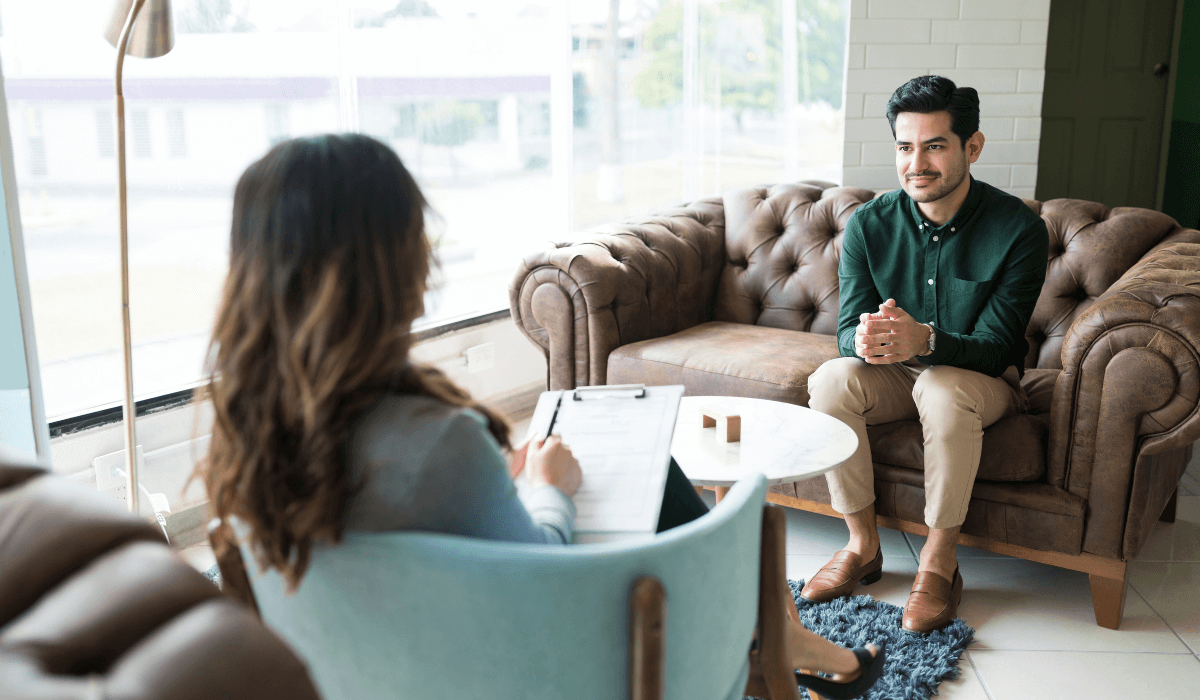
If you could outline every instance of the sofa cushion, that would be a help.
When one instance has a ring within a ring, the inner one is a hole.
[[[1045,472],[1046,437],[1048,430],[1048,422],[1040,416],[1021,414],[1001,420],[985,429],[977,480],[1009,482],[1041,480]],[[922,471],[924,467],[922,427],[918,421],[899,421],[869,427],[867,432],[873,460],[878,463]]]
[[[1081,497],[1048,484],[1034,483],[999,483],[977,482],[974,488],[961,532],[999,542],[1045,551],[1053,551],[1074,555],[1080,553],[1087,504]],[[922,472],[876,463],[874,469],[877,514],[916,523],[924,523],[925,498]],[[828,504],[830,500],[826,479],[818,478],[770,488],[774,492],[796,498]]]
[[[1051,406],[1056,382],[1062,371],[1058,369],[1044,369],[1030,368],[1025,370],[1021,385],[1030,401],[1027,413],[1034,415],[1043,415],[1048,416],[1051,411]]]
[[[708,322],[668,336],[618,347],[609,357],[607,384],[642,383],[654,385],[683,384],[687,395],[722,395],[768,399],[805,406],[810,401],[807,386],[808,376],[826,361],[840,355],[833,335],[786,330],[738,323]]]
[[[1021,383],[1029,399],[1028,412],[1001,420],[985,429],[979,468],[976,477],[978,481],[1015,482],[1040,481],[1045,474],[1050,405],[1055,382],[1062,370],[1046,369],[1031,369],[1026,371]],[[924,469],[922,428],[918,421],[898,421],[868,427],[868,437],[874,462],[920,471]]]
[[[725,322],[710,322],[664,337],[620,346],[609,355],[607,383],[683,384],[687,395],[716,395],[761,398],[808,406],[807,377],[826,361],[839,356],[835,336]],[[1029,400],[1029,412],[1002,420],[986,429],[977,480],[1005,482],[1039,481],[1044,475],[1049,412],[1054,385],[1061,369],[1028,369],[1021,382]],[[868,436],[875,462],[923,471],[923,438],[919,421],[900,421],[869,427]]]

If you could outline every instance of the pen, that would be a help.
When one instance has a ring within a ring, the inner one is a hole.
[[[562,404],[562,398],[566,391],[560,393],[552,417],[543,440],[547,439],[550,436],[557,418],[557,416]]]

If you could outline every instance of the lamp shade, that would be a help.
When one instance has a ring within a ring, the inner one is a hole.
[[[154,58],[167,54],[174,47],[174,36],[171,9],[169,0],[145,0],[144,5],[137,18],[130,38],[126,54],[144,58]],[[114,48],[118,45],[123,27],[136,0],[116,0],[112,16],[105,37]]]

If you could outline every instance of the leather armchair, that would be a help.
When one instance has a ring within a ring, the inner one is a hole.
[[[1172,517],[1177,486],[1200,430],[1200,231],[1185,229],[1160,212],[1063,199],[1025,202],[1046,221],[1050,237],[1047,278],[1027,331],[1030,348],[1022,384],[1030,400],[1029,410],[987,428],[979,473],[960,540],[965,544],[1089,573],[1098,624],[1112,628],[1119,626],[1128,561],[1135,558],[1156,520]],[[550,389],[608,383],[683,383],[689,395],[737,395],[808,404],[807,378],[822,362],[839,355],[834,335],[839,311],[837,269],[844,226],[857,207],[877,194],[867,190],[811,181],[744,189],[597,229],[527,256],[509,288],[513,321],[547,355]],[[880,524],[924,535],[923,449],[919,422],[905,421],[870,427]],[[772,488],[771,502],[833,515],[824,479]]]
[[[0,455],[0,699],[149,699],[178,700],[222,698],[315,700],[319,699],[300,660],[244,606],[222,595],[216,587],[172,553],[157,526],[124,512],[117,503],[79,485]]]

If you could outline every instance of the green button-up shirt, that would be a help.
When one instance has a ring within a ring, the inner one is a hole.
[[[841,356],[855,356],[854,337],[860,314],[877,312],[880,303],[889,298],[918,321],[930,324],[936,331],[936,351],[917,360],[926,365],[951,365],[998,377],[1011,365],[1022,371],[1028,347],[1024,335],[1045,278],[1049,238],[1044,222],[1019,199],[971,177],[969,192],[961,208],[949,222],[937,227],[925,220],[914,201],[900,189],[864,204],[851,216],[844,234],[839,270],[840,302],[838,337]]]

